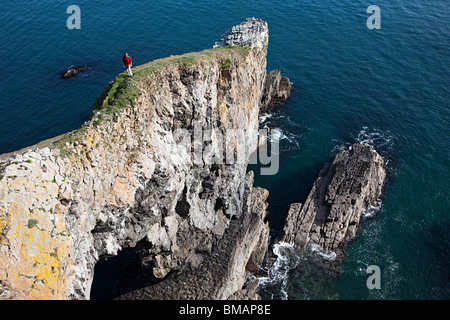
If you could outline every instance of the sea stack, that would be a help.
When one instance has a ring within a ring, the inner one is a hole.
[[[270,71],[266,78],[265,83],[262,99],[261,98],[260,114],[270,111],[272,108],[283,105],[289,98],[291,93],[291,84],[290,79],[286,77],[281,75],[281,71],[279,69],[275,69]]]
[[[363,211],[377,204],[377,200],[381,198],[386,175],[383,158],[368,145],[355,143],[348,150],[344,150],[337,154],[333,161],[324,165],[307,198],[304,204],[296,203],[291,205],[283,231],[281,240],[293,244],[298,251],[304,250],[309,243],[319,245],[323,251],[332,251],[339,248],[344,242],[355,237]]]

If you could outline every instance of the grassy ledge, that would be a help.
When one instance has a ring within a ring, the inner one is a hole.
[[[159,73],[167,67],[177,65],[178,68],[189,68],[199,61],[204,60],[211,62],[217,59],[221,61],[220,67],[223,69],[229,69],[231,66],[230,53],[239,54],[243,56],[247,55],[250,49],[243,44],[238,46],[229,46],[213,49],[209,49],[199,52],[186,53],[182,55],[169,57],[155,60],[143,65],[133,68],[133,77],[128,77],[126,71],[120,74],[105,88],[100,96],[96,99],[95,106],[91,114],[91,118],[95,114],[99,115],[99,120],[93,124],[96,125],[101,119],[101,114],[112,114],[117,112],[127,105],[133,105],[133,103],[139,96],[139,83],[146,82],[152,79]]]
[[[105,118],[110,117],[114,121],[118,113],[126,106],[133,106],[134,101],[139,97],[140,91],[140,84],[150,81],[159,73],[167,67],[176,65],[180,68],[188,68],[200,61],[206,61],[212,63],[217,60],[221,69],[227,69],[231,68],[231,57],[236,56],[245,57],[252,49],[244,44],[238,46],[228,46],[184,54],[155,60],[145,64],[133,68],[133,77],[128,77],[126,71],[120,74],[106,86],[95,102],[94,108],[89,117],[94,127],[99,125]],[[51,149],[59,149],[61,157],[67,155],[66,145],[82,139],[87,130],[90,125],[87,121],[81,128],[72,131],[47,140],[42,141],[37,144],[27,147],[17,151],[0,155],[0,160],[6,159],[12,155],[22,153],[31,149],[48,147]]]

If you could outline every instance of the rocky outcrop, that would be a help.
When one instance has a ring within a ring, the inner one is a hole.
[[[87,71],[86,70],[86,68],[82,66],[76,66],[78,67],[71,68],[66,71],[65,72],[61,74],[61,77],[65,79],[70,78],[75,76],[81,72]]]
[[[363,210],[376,205],[378,200],[382,195],[386,174],[382,157],[368,145],[355,143],[347,150],[341,151],[332,162],[324,165],[304,204],[296,203],[291,205],[283,231],[282,241],[293,243],[295,248],[300,251],[304,250],[308,244],[319,245],[322,250],[329,251],[339,248],[343,242],[354,238],[358,227]]]
[[[276,69],[271,71],[266,78],[262,97],[260,109],[260,114],[264,113],[268,111],[272,108],[283,104],[289,99],[291,91],[291,84],[290,80],[286,77],[281,75],[280,70]]]
[[[262,20],[254,18],[248,18],[243,22],[239,25],[234,26],[229,30],[223,33],[219,41],[214,44],[213,48],[220,48],[226,46],[233,46],[248,45],[255,48],[263,49],[266,45],[265,41],[268,37],[268,26],[266,22]]]
[[[267,227],[264,223],[265,191],[250,187],[247,171],[248,158],[258,145],[259,108],[265,79],[268,38],[267,24],[259,20],[252,20],[238,28],[240,36],[228,33],[238,46],[227,46],[158,60],[134,68],[134,75],[131,79],[123,73],[108,85],[98,99],[90,119],[79,129],[10,156],[0,163],[0,299],[89,299],[95,264],[99,261],[115,255],[124,248],[142,247],[142,260],[156,279],[165,279],[162,283],[175,274],[182,274],[181,279],[197,283],[198,293],[186,292],[185,297],[202,297],[200,284],[218,286],[210,292],[214,297],[225,299],[243,287],[246,279],[245,266],[258,264],[267,244]],[[204,280],[186,275],[182,270],[190,270],[190,274],[206,275]],[[205,272],[204,265],[212,267]]]

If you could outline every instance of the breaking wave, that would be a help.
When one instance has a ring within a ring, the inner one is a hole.
[[[310,244],[310,249],[311,253],[315,254],[321,257],[325,260],[332,261],[334,261],[337,255],[335,252],[331,251],[324,251],[320,245],[316,244]]]
[[[279,113],[266,113],[260,116],[259,121],[261,129],[268,129],[268,142],[277,141],[279,144],[279,152],[283,153],[294,150],[300,150],[300,145],[299,141],[302,135],[301,130],[302,128],[283,113],[277,112]]]
[[[364,126],[357,136],[355,140],[361,143],[366,144],[374,148],[387,148],[392,147],[393,143],[393,135],[388,132],[383,131],[376,129],[370,130],[368,127]]]
[[[258,277],[260,283],[259,286],[260,293],[264,296],[268,296],[272,299],[288,300],[288,296],[286,288],[288,283],[288,277],[289,271],[297,267],[300,261],[300,256],[297,255],[292,244],[284,242],[279,242],[274,245],[272,250],[276,258],[273,258],[269,261],[268,266],[265,271],[267,272],[267,276],[262,277]]]
[[[363,209],[361,213],[362,218],[371,218],[375,216],[381,209],[382,207],[382,203],[381,199],[377,199],[377,204],[374,206],[370,205],[367,209]]]
[[[393,149],[394,143],[394,135],[390,132],[377,129],[371,129],[365,125],[355,136],[350,139],[354,141],[352,142],[345,141],[345,142],[336,139],[332,140],[336,143],[332,151],[337,152],[345,150],[348,150],[351,145],[356,142],[370,146],[371,148],[383,153],[388,152]]]
[[[334,145],[333,149],[331,151],[333,155],[344,150],[349,150],[352,144],[356,142],[370,146],[372,149],[377,151],[382,157],[385,163],[385,167],[387,170],[388,176],[396,176],[396,167],[393,155],[395,154],[395,143],[396,137],[388,130],[382,130],[374,128],[373,129],[366,126],[363,126],[361,130],[354,135],[348,140],[344,141],[337,139],[333,139]],[[375,206],[379,208],[379,205]]]

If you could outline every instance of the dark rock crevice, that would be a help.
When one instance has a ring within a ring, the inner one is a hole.
[[[196,244],[197,259],[201,259],[197,265],[192,264],[186,264],[184,270],[173,271],[162,280],[151,284],[146,283],[134,284],[139,278],[126,281],[129,290],[121,289],[124,293],[114,298],[120,300],[130,300],[155,299],[159,300],[172,299],[178,300],[182,299],[191,300],[224,299],[235,296],[257,298],[255,284],[248,288],[240,288],[235,286],[245,279],[248,269],[257,269],[262,262],[267,249],[269,230],[268,224],[264,222],[266,214],[268,192],[264,189],[252,187],[254,175],[250,172],[247,176],[246,189],[244,199],[244,213],[231,221],[229,226],[225,231],[222,237],[216,237],[204,252],[200,252],[201,245]],[[134,272],[138,274],[151,271],[143,266],[140,271]],[[245,289],[245,295],[240,291]]]

